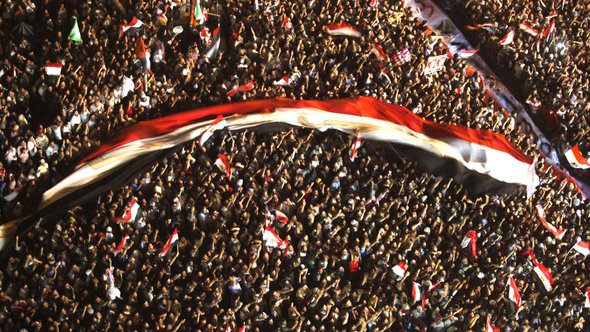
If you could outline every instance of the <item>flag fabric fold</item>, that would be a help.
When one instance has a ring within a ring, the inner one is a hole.
[[[544,38],[547,40],[549,40],[550,35],[551,35],[555,28],[555,18],[553,18],[550,25],[544,30],[543,34],[543,38]]]
[[[247,84],[239,86],[227,92],[227,96],[230,97],[240,92],[244,92],[252,90],[254,87],[254,81],[249,81]]]
[[[204,56],[209,59],[215,59],[219,53],[220,39],[219,27],[217,27],[213,32],[212,41],[209,43],[207,48],[204,53]]]
[[[412,282],[412,296],[414,300],[414,302],[417,302],[422,299],[421,293],[420,290],[420,286],[418,283],[414,282]]]
[[[514,30],[510,30],[503,38],[500,42],[500,45],[507,45],[511,44],[514,38],[515,32]]]
[[[278,210],[275,210],[275,219],[283,224],[286,224],[289,220],[287,216],[282,212]]]
[[[548,222],[546,220],[546,215],[542,205],[538,204],[536,207],[537,214],[543,226],[551,232],[557,239],[561,240],[565,234],[566,230],[564,229],[559,229],[559,230],[554,226]]]
[[[386,61],[387,57],[385,53],[380,45],[374,45],[372,49],[371,48],[371,53],[375,55],[380,61]]]
[[[124,247],[126,243],[126,241],[129,237],[126,233],[123,238],[119,244],[113,251],[114,254],[119,254],[122,250]]]
[[[552,286],[554,283],[554,281],[551,275],[546,267],[541,263],[537,263],[534,269],[533,269],[536,274],[539,278],[547,292],[549,292],[552,290]]]
[[[78,44],[82,43],[81,35],[78,24],[77,18],[75,18],[74,25],[71,30],[68,38]]]
[[[486,323],[486,332],[500,332],[500,329],[491,324],[491,315],[488,314],[487,316]]]
[[[287,86],[291,85],[292,81],[290,77],[287,75],[285,75],[285,76],[278,80],[273,82],[273,85],[277,86]]]
[[[392,268],[394,274],[396,274],[401,280],[404,276],[406,271],[406,267],[404,262],[402,261]]]
[[[519,25],[519,28],[525,32],[533,36],[537,36],[539,32],[538,30],[533,28],[532,26],[525,22],[521,22]]]
[[[351,161],[354,161],[357,154],[358,148],[360,147],[361,143],[361,137],[357,137],[357,138],[354,143],[352,147],[350,157]]]
[[[120,36],[124,36],[122,35],[128,30],[132,28],[138,28],[142,26],[143,24],[143,22],[135,17],[134,16],[130,23],[121,25],[120,34]]]
[[[263,240],[266,246],[272,247],[273,248],[277,248],[285,250],[287,249],[288,242],[287,241],[280,238],[276,233],[272,227],[268,226],[266,226],[263,235]]]
[[[464,238],[461,244],[462,247],[465,248],[469,245],[471,246],[471,252],[473,257],[476,257],[476,244],[477,238],[478,240],[477,233],[473,230],[471,230]]]
[[[488,23],[484,23],[473,26],[469,25],[468,25],[464,27],[468,30],[477,30],[481,28],[488,27],[495,27],[496,25],[495,23],[491,22],[486,22]]]
[[[335,36],[345,36],[358,38],[362,37],[360,31],[349,24],[347,23],[338,23],[336,24],[331,24],[327,26],[324,27],[325,31],[329,34]]]
[[[132,199],[130,203],[129,207],[125,213],[120,217],[117,217],[113,220],[116,222],[121,222],[123,223],[132,222],[136,220],[140,207],[140,205],[134,200],[136,199]]]
[[[215,162],[215,165],[223,172],[229,177],[231,174],[231,172],[229,162],[225,154],[221,154]]]
[[[579,241],[571,248],[584,256],[585,257],[589,255],[590,253],[590,251],[589,242]]]
[[[47,75],[57,76],[61,75],[62,65],[59,63],[48,63],[44,68]]]

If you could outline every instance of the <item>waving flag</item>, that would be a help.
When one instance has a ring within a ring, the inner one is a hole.
[[[585,293],[585,303],[584,307],[586,308],[590,308],[590,287],[588,287]]]
[[[277,86],[289,86],[292,82],[292,81],[288,75],[285,75],[285,76],[278,80],[273,82],[273,85]]]
[[[411,60],[411,55],[407,47],[405,49],[404,47],[401,51],[394,55],[394,61],[395,61],[397,65],[401,65]]]
[[[585,158],[584,157],[580,151],[579,148],[578,144],[574,146],[564,154],[567,160],[572,167],[577,168],[586,169],[590,168],[590,162]]]
[[[124,214],[120,217],[115,217],[114,220],[116,222],[121,222],[125,223],[130,222],[134,222],[136,219],[140,206],[136,202],[134,198],[133,198],[130,203],[129,207]]]
[[[78,44],[82,43],[81,35],[78,24],[77,18],[75,18],[74,26],[72,28],[68,37],[68,39],[69,39],[77,43]]]
[[[412,282],[412,296],[414,300],[414,302],[418,302],[422,298],[420,290],[420,286],[416,282]]]
[[[515,31],[514,30],[510,30],[503,38],[500,42],[500,45],[508,45],[512,43],[515,33]]]
[[[361,34],[359,30],[351,26],[350,24],[346,23],[339,23],[337,24],[332,24],[325,27],[324,28],[327,33],[331,35],[340,36],[345,36],[359,38],[361,37]]]
[[[554,12],[547,16],[546,19],[550,19],[554,18],[558,16],[558,12],[556,11],[554,11]]]
[[[287,31],[291,31],[293,28],[290,18],[286,16],[284,19],[283,23],[284,27]]]
[[[282,224],[286,224],[289,220],[287,216],[285,214],[278,210],[275,210],[275,216],[276,220],[282,223]]]
[[[48,63],[44,68],[47,75],[59,76],[61,74],[62,66],[60,63]]]
[[[243,92],[252,90],[254,87],[254,81],[249,81],[247,84],[239,86],[227,92],[227,96],[230,97],[240,92]]]
[[[218,27],[213,31],[213,35],[212,40],[209,44],[208,48],[204,51],[204,56],[209,59],[214,59],[217,57],[219,50],[220,42],[220,38],[219,27]]]
[[[488,313],[486,323],[486,332],[500,332],[500,329],[491,324],[491,317]]]
[[[542,205],[538,204],[536,207],[537,214],[543,226],[551,232],[554,236],[560,240],[562,239],[565,234],[566,230],[564,229],[557,230],[553,225],[546,221],[546,215]]]
[[[372,49],[371,48],[371,53],[372,53],[381,61],[386,61],[387,57],[385,53],[380,45],[374,45]]]
[[[552,285],[554,284],[554,280],[553,280],[551,275],[546,267],[541,263],[537,263],[534,269],[533,268],[534,271],[541,281],[546,291],[550,292],[552,289]]]
[[[174,229],[174,230],[172,234],[166,243],[166,244],[162,249],[160,252],[160,254],[161,256],[165,256],[169,250],[172,245],[177,242],[179,238],[178,235],[177,229]]]
[[[229,177],[231,174],[230,166],[227,158],[225,154],[221,154],[215,162],[215,165]]]
[[[467,25],[465,28],[468,30],[477,30],[484,27],[495,27],[496,25],[495,23],[491,22],[486,22],[488,23],[479,24],[475,26]]]
[[[367,97],[322,101],[297,101],[286,99],[255,100],[241,103],[233,103],[193,110],[139,123],[122,131],[112,141],[102,144],[95,152],[84,158],[73,172],[44,193],[33,214],[0,226],[0,243],[7,243],[16,233],[29,229],[42,216],[90,201],[101,194],[130,182],[145,167],[169,155],[178,146],[199,138],[219,114],[224,115],[227,130],[234,131],[246,129],[257,131],[264,125],[278,123],[321,130],[334,129],[360,137],[368,142],[373,141],[387,142],[392,150],[383,153],[400,154],[404,158],[414,161],[426,170],[440,176],[450,177],[461,183],[470,194],[477,195],[481,193],[498,194],[517,191],[538,182],[538,178],[534,172],[533,161],[513,146],[504,136],[488,131],[482,131],[454,125],[435,123],[422,119],[404,107],[390,104]]]
[[[126,243],[126,241],[129,237],[128,235],[124,235],[123,239],[121,241],[117,247],[113,250],[113,253],[116,254],[120,253],[124,247]]]
[[[459,53],[459,57],[463,59],[469,58],[474,55],[480,50],[478,49],[474,49],[476,50],[461,50]]]
[[[379,0],[371,0],[369,6],[374,7],[378,7],[379,5]]]
[[[539,32],[538,31],[538,30],[533,28],[532,26],[525,22],[521,22],[519,25],[519,28],[529,34],[533,36],[537,36]]]
[[[580,241],[576,243],[572,248],[573,249],[582,254],[582,255],[586,257],[587,256],[590,254],[590,251],[589,242]]]
[[[273,248],[277,248],[286,250],[288,245],[288,241],[284,240],[282,240],[270,226],[266,226],[263,234],[263,238],[265,245]]]
[[[121,25],[120,34],[121,38],[122,37],[124,33],[128,30],[132,28],[138,28],[142,26],[143,24],[143,22],[138,19],[136,18],[138,17],[133,17],[133,18],[129,24],[125,24]]]
[[[220,130],[226,127],[227,123],[224,118],[221,114],[217,116],[217,117],[205,130],[202,135],[199,141],[199,145],[202,146],[213,134],[216,130]]]
[[[515,303],[517,309],[519,307],[521,302],[521,298],[516,284],[512,276],[510,276],[509,279],[508,283],[509,287],[509,299]]]
[[[393,273],[397,275],[399,278],[399,279],[403,278],[406,272],[406,267],[404,262],[402,261],[393,267]]]
[[[477,238],[478,240],[477,233],[473,230],[471,230],[464,238],[461,244],[462,248],[466,248],[468,245],[472,245],[471,246],[472,257],[476,257],[476,244]]]
[[[551,24],[547,27],[543,33],[543,39],[544,37],[547,41],[549,38],[549,37],[554,30],[555,28],[555,18],[553,18]]]
[[[361,144],[361,137],[357,137],[357,138],[354,143],[352,148],[351,151],[350,157],[351,161],[354,161],[355,157],[356,157],[357,151]]]

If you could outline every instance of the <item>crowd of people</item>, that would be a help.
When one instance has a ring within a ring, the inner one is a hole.
[[[584,293],[590,284],[587,259],[569,249],[578,241],[590,238],[588,202],[573,187],[552,175],[539,158],[537,170],[543,180],[531,200],[522,192],[513,195],[471,197],[453,180],[421,172],[414,163],[399,157],[393,147],[367,141],[353,162],[348,158],[353,138],[340,133],[296,129],[273,133],[219,131],[203,148],[193,142],[124,186],[21,235],[6,256],[0,275],[0,325],[8,329],[55,331],[77,329],[196,331],[343,330],[464,330],[484,328],[488,313],[501,330],[565,330],[589,328],[588,309],[584,309]],[[447,54],[445,45],[399,1],[384,1],[372,8],[370,1],[288,2],[200,1],[209,14],[207,20],[193,29],[186,21],[187,4],[157,1],[65,2],[46,0],[36,3],[21,0],[2,4],[2,105],[2,221],[27,215],[39,194],[69,173],[79,160],[100,144],[135,122],[201,106],[264,98],[322,99],[369,96],[400,105],[429,120],[497,131],[532,158],[540,157],[537,146],[518,127],[512,114],[495,110],[476,76],[468,75],[463,59],[447,59],[442,70],[426,76],[423,72],[429,57]],[[556,283],[548,293],[535,281],[528,249],[550,270]],[[221,46],[217,56],[204,56],[208,39],[199,37],[205,25],[211,31],[220,26]],[[361,38],[330,36],[323,27],[344,21],[360,30]],[[552,225],[568,231],[559,241],[539,223],[534,206],[542,204]],[[506,284],[509,274],[516,280],[523,302],[517,309],[508,298]],[[282,248],[271,248],[262,240],[267,223],[285,243]],[[459,244],[470,230],[478,233],[476,258]],[[224,152],[232,165],[229,178],[212,163]],[[63,64],[59,77],[45,74],[44,65],[57,62]],[[141,207],[137,217],[125,223],[119,218],[128,213],[133,202]],[[82,43],[67,38],[76,18]],[[121,26],[135,17],[144,24],[121,33]],[[393,57],[406,47],[411,57],[405,64]],[[227,92],[252,81],[254,88],[231,95]],[[412,297],[412,284],[417,283],[425,296],[417,300]],[[176,229],[179,239],[167,249],[167,241]],[[287,75],[289,85],[274,84]],[[371,50],[381,48],[386,58]],[[405,274],[394,268],[405,264]],[[288,221],[276,217],[279,210]]]
[[[452,2],[469,23],[467,29],[474,29],[474,37],[484,54],[503,69],[509,72],[520,92],[526,95],[526,102],[531,110],[540,117],[547,119],[556,118],[558,124],[555,128],[560,148],[565,151],[578,143],[585,156],[590,157],[590,145],[587,139],[590,135],[589,65],[590,5],[585,1],[475,1],[453,0]],[[501,46],[501,41],[510,31],[514,31],[514,38],[512,42]],[[436,0],[439,4],[446,5],[446,1]],[[554,124],[549,119],[547,123]]]

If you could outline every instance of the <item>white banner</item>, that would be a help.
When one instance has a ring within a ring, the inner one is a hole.
[[[447,55],[441,55],[439,56],[432,56],[428,58],[427,64],[424,70],[424,75],[429,75],[436,72],[441,70],[444,66],[444,64],[447,58]]]

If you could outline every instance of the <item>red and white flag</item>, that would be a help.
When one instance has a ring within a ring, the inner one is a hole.
[[[115,282],[113,273],[114,269],[114,267],[112,266],[107,269],[108,280],[111,287],[113,286]]]
[[[48,63],[44,68],[47,75],[58,76],[61,74],[62,66],[60,63]]]
[[[397,275],[400,279],[403,278],[406,272],[406,267],[404,262],[402,261],[392,268],[393,272],[393,273]]]
[[[379,2],[381,1],[377,0],[371,0],[369,6],[373,7],[377,7],[379,6]]]
[[[459,54],[459,57],[464,59],[469,58],[476,54],[479,50],[480,49],[476,49],[474,50],[461,50]]]
[[[516,284],[512,276],[510,276],[509,279],[508,283],[509,287],[509,299],[514,302],[517,308],[519,307],[521,302],[521,298]]]
[[[587,308],[590,308],[590,287],[588,287],[585,293],[585,306],[583,307]]]
[[[14,64],[13,67],[13,78],[16,78],[16,68]]]
[[[166,243],[166,244],[162,249],[160,253],[161,257],[162,256],[166,255],[172,245],[177,242],[179,238],[178,235],[177,229],[175,229],[170,237]]]
[[[486,332],[500,332],[500,329],[491,324],[491,317],[488,313],[486,323]]]
[[[254,87],[254,81],[249,81],[247,84],[239,86],[227,92],[227,96],[230,97],[240,92],[243,92],[252,90]]]
[[[113,251],[114,254],[117,254],[121,252],[124,247],[126,243],[126,241],[129,237],[126,233],[120,243]]]
[[[533,28],[532,26],[525,22],[521,22],[519,25],[519,28],[529,34],[533,36],[537,36],[539,32],[538,30]]]
[[[229,177],[231,173],[230,172],[230,166],[227,158],[225,154],[221,154],[215,162],[215,165]]]
[[[293,28],[290,18],[286,16],[284,19],[283,23],[284,27],[287,31],[291,31]]]
[[[474,26],[468,25],[465,28],[468,30],[477,30],[484,27],[495,27],[496,25],[495,23],[491,22],[486,22],[488,23],[479,24]]]
[[[285,214],[278,210],[275,210],[275,216],[276,220],[282,223],[282,224],[286,224],[289,220],[287,216]]]
[[[383,66],[380,65],[380,72],[381,70],[380,76],[384,76],[390,83],[391,81],[391,80],[389,76],[383,67]]]
[[[286,250],[288,245],[288,241],[281,239],[276,233],[270,226],[266,226],[263,235],[263,239],[265,243],[265,245],[271,247]]]
[[[420,290],[420,286],[418,283],[414,282],[412,282],[412,296],[414,300],[414,302],[417,302],[422,299],[421,293]]]
[[[338,8],[342,9],[340,8],[342,8],[342,1],[340,0],[338,0],[337,4]]]
[[[125,213],[120,217],[115,217],[114,220],[116,222],[124,222],[122,223],[132,222],[136,220],[137,215],[139,211],[140,205],[135,201],[134,197],[131,201],[129,206]]]
[[[556,11],[554,12],[548,16],[547,15],[546,19],[550,19],[554,18],[558,16],[558,12]]]
[[[566,230],[562,229],[558,230],[555,226],[546,221],[546,215],[542,205],[538,204],[536,207],[537,214],[543,226],[551,232],[554,236],[560,240],[562,239],[565,234]]]
[[[324,27],[324,29],[328,34],[338,36],[345,36],[358,38],[362,37],[360,31],[349,24],[347,23],[337,23],[335,24],[331,24],[327,26]]]
[[[587,256],[590,254],[590,251],[589,242],[579,241],[578,243],[574,245],[572,249],[573,249],[580,253],[584,256],[586,257]]]
[[[220,130],[226,127],[227,123],[224,118],[223,115],[219,114],[215,120],[211,123],[203,133],[200,139],[199,144],[201,146],[211,137],[216,130]]]
[[[372,49],[371,48],[371,53],[372,53],[381,61],[386,61],[387,57],[385,53],[380,45],[374,45]]]
[[[351,161],[354,161],[357,154],[358,148],[360,147],[361,143],[361,137],[357,137],[354,144],[353,144],[350,156]]]
[[[564,154],[570,165],[575,168],[587,169],[590,168],[590,162],[585,158],[584,157],[580,151],[579,148],[578,144],[574,146]]]
[[[541,263],[537,263],[534,269],[533,268],[534,271],[540,279],[545,289],[549,292],[552,290],[552,286],[554,282],[551,275],[546,267]]]
[[[278,86],[289,86],[292,82],[291,78],[287,75],[285,75],[285,76],[278,80],[273,82],[273,85]]]
[[[466,248],[468,245],[472,245],[471,246],[472,257],[476,257],[476,244],[477,238],[478,240],[477,233],[473,230],[471,230],[464,238],[461,244],[462,248]]]
[[[200,38],[205,41],[205,43],[207,46],[211,44],[212,38],[211,32],[207,26],[204,26],[201,31],[200,34]]]
[[[543,39],[544,37],[547,41],[548,39],[548,38],[554,30],[555,28],[555,18],[553,18],[550,25],[547,27],[543,33]]]
[[[411,60],[411,55],[407,47],[406,47],[396,54],[395,54],[393,58],[397,65],[401,65]]]
[[[510,30],[503,38],[500,42],[500,45],[507,45],[511,44],[514,38],[515,32],[514,30]]]
[[[120,36],[123,36],[124,33],[131,28],[138,28],[142,26],[143,24],[144,23],[135,17],[133,17],[133,18],[129,24],[125,24],[121,25],[120,34]]]

